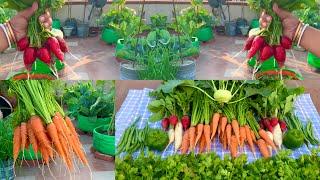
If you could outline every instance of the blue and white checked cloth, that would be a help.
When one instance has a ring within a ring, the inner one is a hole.
[[[149,97],[149,93],[153,89],[144,89],[142,90],[130,90],[125,100],[120,109],[116,115],[116,145],[119,141],[126,128],[134,121],[135,117],[141,116],[141,119],[136,126],[143,129],[147,122],[151,128],[161,128],[161,122],[149,123],[148,120],[151,114],[147,108],[149,102],[153,100]],[[311,99],[310,94],[304,94],[297,97],[295,104],[295,113],[304,124],[310,119],[313,123],[314,130],[315,135],[320,138],[320,117]],[[215,141],[212,145],[212,151],[216,152],[220,157],[230,153],[230,151],[224,151],[220,142],[218,142],[218,138],[215,138]],[[256,148],[256,157],[254,157],[252,152],[249,149],[246,145],[242,153],[247,154],[249,162],[262,157],[257,147]],[[301,155],[311,153],[305,144],[302,148],[297,149],[293,152],[292,157],[297,158]],[[166,151],[161,153],[155,152],[163,157],[175,154],[174,153],[174,148],[172,144]],[[133,155],[135,157],[141,153],[136,151]],[[123,156],[124,152],[120,155]],[[198,150],[196,148],[196,153]]]

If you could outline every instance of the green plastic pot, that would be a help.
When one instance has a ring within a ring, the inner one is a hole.
[[[41,153],[39,152],[38,151],[37,156],[33,149],[31,144],[29,147],[29,149],[25,149],[24,151],[20,151],[19,154],[18,158],[22,160],[22,159],[29,160],[37,160],[42,159]]]
[[[118,39],[117,42],[116,49],[115,47],[116,51],[122,50],[125,46],[124,43],[124,39]]]
[[[61,29],[61,21],[58,19],[53,19],[52,22],[52,28],[57,29]]]
[[[52,72],[48,65],[40,60],[38,59],[37,58],[34,64],[33,62],[32,69],[32,73],[41,74],[52,74]],[[64,67],[65,66],[64,63],[57,59],[56,58],[55,63],[56,69],[59,71],[61,71]]]
[[[253,28],[259,28],[260,25],[259,20],[260,19],[253,19],[251,22],[250,27]]]
[[[318,57],[310,52],[308,52],[307,60],[309,65],[312,67],[317,68],[315,69],[320,69],[320,57]]]
[[[78,122],[77,126],[81,131],[86,132],[93,132],[94,129],[100,126],[105,125],[109,123],[110,123],[111,119],[110,117],[106,118],[88,117],[84,116],[79,114],[77,118]]]
[[[102,31],[101,38],[102,40],[108,44],[113,44],[117,42],[120,37],[119,33],[113,29],[110,29],[106,28]]]
[[[213,27],[201,27],[203,28],[198,29],[196,33],[195,34],[195,35],[198,39],[200,41],[205,42],[210,40],[214,38],[214,34],[212,28]]]
[[[262,64],[260,68],[260,70],[264,71],[278,69],[278,64],[274,58],[275,57],[272,57],[270,58],[262,63]],[[248,64],[250,67],[254,67],[254,66],[256,62],[256,56],[255,56],[249,60],[248,63]]]
[[[114,156],[115,156],[115,136],[111,136],[104,134],[100,133],[107,130],[109,126],[107,125],[102,125],[104,126],[100,126],[94,129],[93,134],[93,145],[94,149],[103,154]]]
[[[200,43],[197,37],[192,37],[192,46],[195,47],[200,48]]]

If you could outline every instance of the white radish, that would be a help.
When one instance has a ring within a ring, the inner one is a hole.
[[[175,136],[175,132],[173,128],[170,128],[168,132],[169,142],[165,149],[163,150],[166,151],[166,150],[170,145],[171,144],[174,142]]]
[[[273,135],[270,131],[266,131],[266,132],[268,136],[271,140],[272,142],[273,140]],[[267,145],[269,151],[271,156],[272,156],[272,147],[269,145]]]
[[[179,122],[176,124],[174,136],[175,142],[175,152],[177,152],[182,144],[183,133],[183,129],[182,124],[183,123]]]
[[[273,140],[276,146],[278,146],[279,149],[281,149],[282,143],[282,138],[283,140],[281,128],[279,124],[279,123],[274,127],[273,132]]]

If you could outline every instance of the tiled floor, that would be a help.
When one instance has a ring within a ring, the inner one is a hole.
[[[62,79],[91,79],[95,80],[100,79],[119,79],[119,65],[114,56],[114,47],[106,44],[99,39],[98,37],[82,39],[76,38],[66,39],[74,56],[78,57],[78,60],[70,54],[66,55],[66,60],[67,66],[63,74]],[[196,79],[247,79],[251,77],[251,75],[245,63],[245,52],[233,58],[241,49],[245,39],[244,37],[229,37],[217,35],[215,39],[207,43],[202,43],[201,48],[201,54],[197,60],[196,75]],[[286,65],[293,68],[297,69],[301,72],[305,79],[312,79],[320,77],[320,73],[315,73],[308,65],[306,61],[307,53],[293,50],[294,55],[296,60],[295,61],[291,52],[287,53],[288,59]],[[0,54],[0,79],[6,79],[12,68],[14,72],[23,69],[22,56],[21,52],[18,54],[18,58],[13,64],[12,61],[15,56],[16,52],[8,52],[10,53]]]
[[[42,175],[42,170],[37,167],[27,167],[29,166],[17,167],[15,168],[16,178],[18,180],[44,180],[42,179],[51,180],[67,180],[71,179],[80,180],[90,180],[90,172],[89,168],[81,166],[78,161],[78,169],[74,172],[68,173],[66,169],[62,164],[62,162],[58,160],[56,163],[51,162],[49,166],[50,166],[51,173],[46,166]],[[92,136],[82,135],[81,134],[80,138],[86,153],[89,164],[92,174],[92,180],[113,180],[115,177],[114,167],[114,163],[101,160],[95,158],[93,154],[90,152],[90,148],[92,145]]]

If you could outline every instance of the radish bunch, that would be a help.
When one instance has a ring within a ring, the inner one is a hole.
[[[25,37],[21,39],[20,39],[17,44],[17,48],[19,51],[23,51],[23,59],[25,67],[29,70],[37,58],[43,62],[49,65],[54,64],[55,60],[54,62],[55,57],[61,61],[65,60],[64,59],[64,53],[68,52],[68,47],[64,39],[59,37],[51,37],[47,38],[46,42],[40,48],[32,47],[29,42],[29,38]]]
[[[276,45],[272,45],[268,44],[264,37],[259,35],[257,36],[251,36],[247,39],[243,49],[244,51],[248,51],[247,56],[248,59],[250,59],[255,56],[256,56],[258,61],[262,63],[267,60],[273,56],[276,60],[280,68],[283,67],[286,59],[286,50],[291,49],[292,45],[292,41],[287,37],[285,36],[281,36],[280,43],[281,44]]]
[[[277,118],[264,118],[259,121],[260,128],[265,129],[271,132],[273,132],[274,128],[279,124],[280,128],[282,132],[285,132],[287,129],[285,121],[280,120]]]

